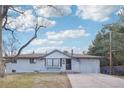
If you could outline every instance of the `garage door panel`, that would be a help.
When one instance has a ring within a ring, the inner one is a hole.
[[[99,66],[98,62],[81,62],[80,65],[80,71],[83,73],[98,73],[99,71]]]

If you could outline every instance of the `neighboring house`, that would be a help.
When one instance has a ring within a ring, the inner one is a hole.
[[[96,56],[85,55],[79,54],[73,54],[73,51],[71,54],[62,52],[58,50],[55,50],[51,52],[46,54],[27,54],[19,55],[17,59],[14,59],[12,58],[14,57],[9,57],[9,58],[14,60],[12,62],[6,63],[6,73],[14,73],[31,72],[73,72],[90,73],[99,73],[100,71],[100,57]]]

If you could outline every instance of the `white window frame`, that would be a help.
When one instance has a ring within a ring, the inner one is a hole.
[[[17,59],[12,59],[12,63],[15,64],[17,64]]]
[[[29,60],[30,64],[35,64],[36,63],[34,58],[30,58]]]
[[[54,60],[53,58],[53,67],[59,67],[60,65],[60,59],[59,58],[55,58]],[[56,62],[57,64],[58,65],[55,64]],[[55,62],[55,60],[56,60],[56,61]]]
[[[52,63],[53,65],[52,60],[53,59],[48,58],[47,60],[46,58],[47,65],[48,67],[52,67]],[[51,64],[50,65],[50,63],[51,63]]]
[[[60,59],[58,58],[49,58],[47,59],[46,60],[46,66],[49,67],[60,67]],[[56,66],[55,61],[56,60],[57,60],[56,63],[58,60],[58,64]],[[50,60],[50,61],[49,62],[49,60]],[[51,63],[51,64],[50,65],[50,63]]]

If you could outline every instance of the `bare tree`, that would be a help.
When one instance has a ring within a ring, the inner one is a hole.
[[[9,41],[3,40],[3,49],[4,55],[9,56],[15,55],[17,51],[18,47],[18,44],[20,44],[17,39],[13,38],[14,37],[9,37],[8,40]]]
[[[19,48],[16,55],[15,54],[15,58],[20,54],[22,50],[26,47],[36,38],[37,38],[37,34],[40,28],[46,28],[52,25],[53,22],[52,21],[48,21],[47,17],[49,16],[46,17],[46,18],[42,16],[44,15],[37,14],[39,13],[39,9],[51,8],[54,12],[56,12],[57,17],[59,15],[64,16],[66,14],[63,10],[62,7],[54,6],[50,5],[44,6],[30,6],[30,11],[29,9],[25,10],[22,9],[18,6],[9,6],[4,5],[0,6],[0,77],[3,77],[4,75],[4,65],[5,61],[4,63],[3,58],[2,52],[3,54],[2,47],[3,45],[2,44],[3,40],[2,42],[2,32],[3,30],[8,31],[12,34],[14,40],[15,38],[15,31],[18,31],[19,29],[28,30],[26,29],[28,28],[33,30],[33,34],[31,38],[24,44]],[[12,15],[8,13],[11,11],[18,13],[20,16],[16,16],[18,17],[16,18],[20,18],[21,15],[21,19],[22,17],[22,21],[25,17],[27,17],[26,13],[27,14],[31,12],[33,14],[27,18],[33,17],[32,18],[33,20],[32,25],[30,22],[26,24],[25,23],[27,22],[19,22],[19,20],[15,20],[15,18],[12,18]],[[50,15],[53,16],[54,16],[55,13],[54,13],[52,14]],[[25,26],[27,26],[27,28],[25,29]]]

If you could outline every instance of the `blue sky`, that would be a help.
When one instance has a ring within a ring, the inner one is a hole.
[[[74,49],[74,52],[78,52],[87,51],[87,50],[89,46],[92,42],[92,40],[94,40],[97,33],[101,29],[103,24],[108,24],[117,21],[119,17],[116,14],[116,13],[120,7],[121,6],[91,6],[93,7],[87,6],[78,6],[72,5],[74,6],[70,6],[66,7],[64,11],[66,11],[67,15],[58,17],[58,15],[56,18],[55,13],[53,17],[48,16],[49,12],[48,14],[44,14],[50,11],[50,12],[53,10],[46,9],[48,10],[43,10],[46,12],[41,12],[44,16],[42,17],[46,17],[47,20],[54,21],[54,25],[47,28],[43,28],[38,31],[38,36],[36,40],[34,41],[23,50],[23,53],[26,53],[34,51],[39,53],[52,50],[55,49],[66,50],[71,51],[69,50]],[[27,40],[27,39],[31,38],[33,31],[18,31],[17,30],[16,35],[21,43],[19,46],[20,46],[26,42]],[[4,39],[6,39],[8,35],[7,34],[9,33],[4,32]],[[30,6],[23,6],[22,9],[27,9],[25,8]],[[27,17],[28,19],[30,18],[28,17]],[[65,7],[64,5],[63,7]],[[51,12],[53,13],[55,12]],[[14,19],[16,19],[15,17]],[[33,16],[33,13],[32,14]],[[21,24],[21,21],[20,22]]]

